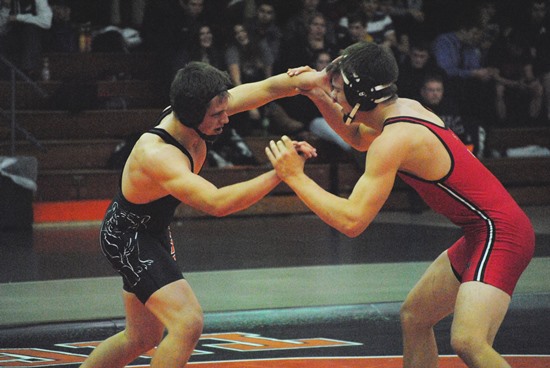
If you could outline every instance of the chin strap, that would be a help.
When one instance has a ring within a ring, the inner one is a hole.
[[[361,105],[360,103],[356,103],[352,110],[349,114],[345,114],[343,117],[343,118],[345,125],[349,125],[354,121],[356,114],[359,109]]]
[[[205,134],[202,132],[197,128],[193,128],[197,133],[200,137],[202,139],[208,143],[213,143],[219,138],[220,134],[216,135],[209,135]]]

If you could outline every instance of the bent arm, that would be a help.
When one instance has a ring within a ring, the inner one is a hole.
[[[179,175],[164,183],[164,187],[177,198],[187,205],[211,215],[219,217],[228,215],[232,213],[240,211],[249,207],[263,198],[281,182],[273,169],[252,179],[223,187],[219,188],[205,179],[188,171],[185,174]]]
[[[399,159],[393,159],[388,149],[374,150],[369,151],[365,172],[357,182],[349,198],[340,197],[325,190],[305,174],[296,153],[289,149],[288,138],[283,136],[283,140],[276,143],[272,142],[266,150],[268,157],[276,169],[277,173],[305,204],[309,208],[326,223],[349,237],[354,237],[359,235],[369,226],[380,210],[387,199],[393,187],[397,170]]]
[[[347,143],[351,145],[355,149],[362,152],[367,151],[373,141],[380,133],[360,123],[352,123],[348,125],[344,124],[344,118],[341,106],[336,102],[320,88],[317,88],[312,90],[304,92],[316,106],[332,129]]]
[[[339,197],[323,189],[304,173],[285,181],[303,202],[309,208],[327,224],[349,237],[355,237],[363,233],[379,212],[389,196],[396,176],[390,173],[384,175],[377,175],[366,172],[360,178],[348,198]]]
[[[261,199],[281,182],[273,170],[269,171],[249,180],[219,188],[212,183],[192,171],[189,158],[178,149],[168,145],[150,145],[141,150],[139,157],[133,159],[134,166],[130,170],[136,178],[140,178],[140,188],[134,183],[134,191],[154,193],[151,199],[158,198],[170,194],[185,204],[213,216],[224,216],[247,208]]]

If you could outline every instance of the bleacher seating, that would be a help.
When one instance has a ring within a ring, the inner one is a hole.
[[[20,110],[54,110],[55,100],[70,83],[74,83],[72,88],[77,90],[80,85],[87,90],[93,92],[92,98],[98,106],[103,106],[118,98],[123,98],[130,108],[147,108],[162,107],[163,103],[159,89],[159,84],[153,80],[105,80],[82,82],[68,82],[57,81],[37,82],[39,86],[48,96],[43,96],[27,83],[19,81],[15,84],[16,96],[16,108]],[[7,81],[0,81],[0,96],[10,96],[11,92],[11,83]],[[11,99],[9,98],[0,99],[0,108],[4,110],[10,109]]]
[[[121,54],[51,54],[50,59],[52,81],[39,83],[52,96],[65,81],[76,76],[96,80],[92,82],[98,98],[126,96],[133,103],[125,108],[114,109],[98,108],[72,112],[52,108],[48,101],[40,98],[33,89],[21,82],[17,82],[16,123],[35,137],[42,144],[42,151],[24,139],[22,135],[17,134],[16,155],[28,155],[37,157],[39,166],[38,179],[38,190],[35,196],[35,202],[48,202],[96,199],[109,199],[115,192],[120,175],[118,171],[107,168],[108,159],[115,148],[128,135],[145,130],[153,126],[163,105],[156,81],[148,79],[151,63],[151,55]],[[488,158],[483,160],[487,166],[504,184],[521,205],[550,204],[550,157],[532,157],[528,158]],[[326,160],[314,160],[306,164],[308,174],[324,188],[340,195],[349,194],[361,173],[351,158],[337,153],[338,159]],[[239,166],[221,169],[205,167],[201,174],[219,187],[253,177],[269,168],[263,150],[269,140],[277,137],[247,137],[247,142],[261,162],[259,166]],[[512,128],[494,129],[488,132],[487,148],[500,151],[508,148],[535,144],[550,148],[550,127],[532,128]],[[301,213],[309,211],[285,184],[281,184],[267,198],[242,213],[247,214],[278,214]],[[410,210],[412,205],[409,200],[410,189],[398,180],[384,210]],[[8,120],[9,98],[2,98],[0,106],[4,113],[0,118],[0,155],[10,155],[10,125]],[[202,216],[199,212],[182,205],[177,212],[177,217]],[[107,75],[114,75],[124,73],[133,77],[129,80],[101,80]],[[4,96],[9,96],[10,88],[9,82],[0,82],[0,92]]]

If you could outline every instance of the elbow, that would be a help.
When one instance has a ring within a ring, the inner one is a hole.
[[[349,144],[353,147],[351,148],[355,149],[357,151],[361,152],[365,152],[368,150],[369,146],[368,144],[365,144],[361,142],[353,142]]]
[[[355,238],[359,236],[363,231],[362,230],[354,229],[346,229],[342,231],[344,235],[345,235],[350,238]]]
[[[368,224],[364,224],[359,222],[349,221],[347,221],[346,225],[340,230],[343,234],[350,238],[355,238],[362,234],[365,230],[367,228]]]
[[[209,209],[205,210],[205,212],[212,216],[217,217],[224,217],[232,213],[231,212],[229,209],[223,207],[219,207],[213,206],[215,207],[210,207]]]
[[[231,213],[230,209],[226,206],[224,206],[221,202],[214,200],[210,201],[201,203],[199,210],[211,216],[218,217],[223,217]]]

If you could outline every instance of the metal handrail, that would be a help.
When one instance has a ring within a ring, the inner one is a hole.
[[[38,140],[31,135],[28,131],[18,125],[16,121],[16,76],[18,76],[33,87],[42,97],[46,98],[48,97],[48,93],[42,89],[39,85],[20,70],[10,61],[1,54],[0,55],[0,61],[10,69],[11,93],[11,97],[10,112],[9,116],[0,108],[0,116],[4,116],[10,121],[11,133],[11,146],[10,151],[12,156],[15,156],[15,151],[16,131],[22,132],[26,139],[28,140],[41,150],[45,150]]]

